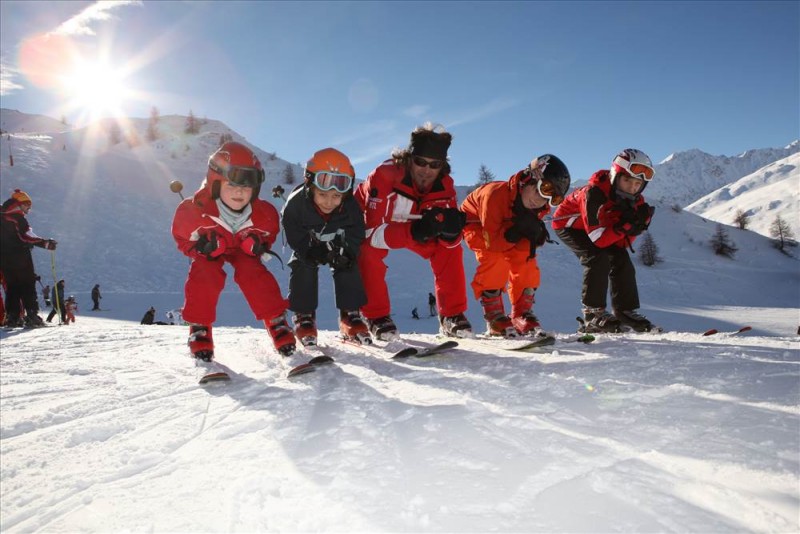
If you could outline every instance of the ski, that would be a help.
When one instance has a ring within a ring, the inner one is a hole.
[[[391,359],[401,359],[411,357],[422,358],[443,353],[457,347],[459,343],[453,340],[449,340],[434,346],[425,348],[407,347],[397,352],[391,356]]]
[[[489,347],[512,352],[534,352],[557,344],[576,343],[582,343],[587,344],[593,342],[596,338],[591,334],[582,334],[564,339],[558,339],[554,334],[542,334],[527,342],[524,338],[482,337],[470,340],[461,340],[467,344],[473,343],[483,348]]]
[[[735,331],[721,332],[716,329],[709,329],[701,335],[708,336],[718,334],[736,335],[742,333],[752,330],[752,326],[743,326]]]
[[[199,378],[198,383],[202,385],[215,382],[224,382],[230,380],[229,369],[216,361],[206,361],[195,358],[195,367],[197,368]]]
[[[322,348],[318,344],[316,338],[315,338],[312,343],[304,342],[303,346],[308,349],[313,349],[313,352],[319,352],[320,354],[311,357],[308,361],[290,368],[287,374],[287,378],[291,378],[308,373],[314,372],[318,366],[322,365],[331,364],[335,362],[334,358],[325,354]]]

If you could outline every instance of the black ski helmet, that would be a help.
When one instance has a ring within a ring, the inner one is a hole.
[[[552,183],[555,187],[556,195],[562,198],[566,195],[570,187],[571,181],[570,174],[565,164],[557,157],[551,154],[543,154],[532,161],[525,174],[520,181],[520,186],[527,185],[533,178],[542,179]]]

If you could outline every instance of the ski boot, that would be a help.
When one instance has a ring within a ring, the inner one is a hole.
[[[387,316],[371,319],[367,318],[366,321],[373,338],[382,341],[390,341],[397,340],[399,336],[396,325],[388,314]]]
[[[439,316],[440,324],[440,333],[445,336],[463,338],[470,338],[474,337],[472,330],[472,326],[463,313],[460,313],[452,316]]]
[[[192,324],[190,327],[190,335],[188,341],[189,348],[192,356],[198,360],[209,362],[213,360],[214,354],[214,347],[211,330],[211,326]]]
[[[315,321],[315,313],[296,313],[292,319],[295,326],[294,332],[296,337],[301,343],[304,346],[313,346],[317,345],[318,334]]]
[[[499,290],[483,291],[480,300],[482,306],[484,311],[484,318],[487,323],[487,335],[511,338],[517,337],[517,331],[514,326],[511,319],[505,314],[504,305],[502,298],[502,292]]]
[[[270,320],[264,322],[269,333],[272,338],[275,349],[283,356],[287,357],[293,354],[296,349],[296,340],[293,332],[286,320],[285,314],[282,314]]]
[[[534,289],[530,288],[526,288],[513,306],[512,310],[511,321],[515,329],[520,335],[525,336],[538,335],[541,331],[540,321],[532,311],[534,300]]]
[[[582,325],[578,330],[580,333],[618,333],[622,332],[622,324],[619,319],[605,310],[605,308],[585,308],[583,319],[577,318]]]
[[[36,328],[45,326],[44,320],[39,316],[37,312],[33,311],[28,311],[24,319],[24,328]]]
[[[340,331],[344,339],[354,341],[363,345],[372,345],[372,339],[370,336],[369,329],[358,310],[350,311],[343,310],[340,312],[339,325]]]
[[[614,315],[622,324],[630,327],[637,332],[649,332],[658,330],[646,317],[640,314],[635,310],[615,311]]]

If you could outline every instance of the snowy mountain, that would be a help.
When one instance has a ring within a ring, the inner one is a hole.
[[[795,153],[784,158],[767,165],[753,173],[731,183],[699,199],[687,206],[686,210],[705,218],[731,225],[738,211],[742,210],[749,218],[748,229],[766,236],[770,236],[770,226],[778,215],[791,227],[795,237],[800,237],[800,153]]]
[[[543,283],[536,296],[536,311],[545,328],[557,331],[560,343],[534,353],[509,352],[498,342],[464,342],[452,353],[428,359],[390,360],[393,344],[368,351],[338,342],[329,273],[321,270],[319,321],[324,349],[338,363],[293,380],[286,377],[286,368],[311,356],[311,351],[280,359],[229,276],[214,332],[217,360],[231,368],[232,382],[208,388],[198,386],[186,345],[185,326],[142,326],[137,323],[150,305],[162,312],[180,306],[188,262],[175,248],[168,230],[178,198],[167,188],[171,180],[181,179],[188,195],[201,183],[208,157],[224,133],[243,139],[225,125],[209,119],[195,136],[183,134],[184,117],[162,117],[158,142],[142,142],[147,121],[134,119],[122,130],[131,141],[109,146],[109,124],[78,130],[26,130],[0,140],[0,190],[4,198],[17,186],[34,197],[29,220],[37,233],[60,241],[55,255],[35,248],[36,269],[48,283],[53,277],[50,258],[81,306],[75,325],[0,333],[0,531],[5,532],[330,532],[800,532],[800,407],[800,263],[777,252],[763,235],[724,226],[739,250],[733,260],[714,255],[707,244],[717,224],[687,211],[659,205],[650,229],[664,261],[648,269],[635,259],[643,312],[668,331],[658,334],[601,336],[592,344],[569,343],[580,304],[581,266],[565,245],[549,244],[538,253]],[[437,321],[425,313],[432,280],[428,263],[404,250],[390,253],[388,283],[403,343],[423,347],[436,343]],[[270,171],[261,196],[266,199],[287,163],[254,146]],[[101,283],[103,312],[89,312],[89,290]],[[729,332],[751,324],[751,333],[702,337],[708,327]],[[469,319],[481,329],[481,310],[470,294]],[[468,281],[476,269],[473,253],[463,252]],[[272,261],[268,265],[286,289],[287,271]],[[13,122],[7,110],[1,110],[0,122]],[[418,307],[423,319],[411,319],[411,308]]]
[[[656,166],[656,178],[647,186],[646,193],[648,200],[668,206],[677,205],[683,207],[743,177],[753,173],[762,167],[796,153],[800,152],[800,140],[796,140],[784,148],[780,149],[769,148],[749,150],[736,157],[711,155],[696,149],[672,154]],[[791,194],[796,195],[800,194],[796,189]]]

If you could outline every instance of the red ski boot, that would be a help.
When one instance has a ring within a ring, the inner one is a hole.
[[[517,337],[517,332],[512,323],[511,319],[505,314],[504,305],[502,298],[502,293],[499,289],[492,291],[483,291],[480,301],[484,311],[484,318],[487,323],[487,335],[494,336],[498,336],[510,338]]]
[[[520,335],[529,336],[538,334],[541,330],[541,326],[536,315],[531,311],[535,300],[534,295],[535,290],[531,288],[526,288],[513,306],[511,320],[514,327]]]
[[[285,314],[282,314],[270,320],[264,322],[272,339],[276,350],[283,356],[290,356],[296,349],[296,340],[293,332],[286,320]]]
[[[315,314],[313,313],[297,313],[292,317],[295,327],[294,332],[297,339],[305,346],[313,346],[317,345],[318,334],[315,321]]]
[[[190,325],[190,335],[188,341],[190,351],[195,358],[209,362],[213,360],[214,352],[214,346],[212,336],[212,330],[211,326],[199,325]]]
[[[368,345],[372,344],[372,339],[370,335],[369,328],[358,310],[352,311],[341,310],[340,314],[339,323],[340,332],[345,339],[354,341],[358,343]]]

